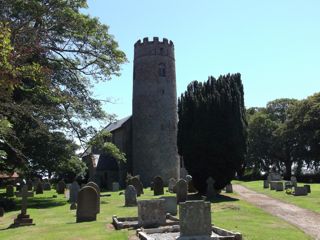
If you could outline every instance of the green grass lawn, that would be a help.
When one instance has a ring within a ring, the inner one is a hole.
[[[4,217],[0,218],[0,239],[11,240],[93,240],[108,239],[112,240],[123,239],[128,239],[128,236],[135,234],[134,230],[124,230],[118,231],[114,230],[110,224],[112,215],[116,215],[120,217],[129,216],[137,216],[137,207],[124,207],[124,196],[119,194],[119,192],[112,192],[112,197],[101,197],[101,212],[98,216],[96,222],[76,223],[75,211],[69,211],[69,205],[65,200],[62,195],[58,195],[58,198],[52,198],[56,191],[46,191],[43,195],[37,195],[29,201],[29,205],[28,212],[36,224],[35,226],[24,227],[13,229],[6,229],[20,211],[14,211],[6,213]],[[231,230],[241,232],[246,240],[274,240],[278,239],[287,240],[302,240],[311,239],[298,229],[283,221],[266,213],[259,209],[243,201],[237,199],[236,194],[225,194],[212,203],[212,217],[213,223],[217,226]],[[149,190],[145,190],[145,194],[138,199],[146,199],[155,198]],[[17,199],[18,207],[21,202]]]
[[[263,189],[263,181],[255,181],[247,182],[235,181],[232,183],[237,183],[249,188],[253,190],[283,201],[286,202],[294,204],[302,208],[304,208],[320,213],[320,184],[310,184],[311,186],[311,193],[307,196],[295,196],[286,194],[285,191],[281,192],[272,191],[269,189]],[[304,184],[302,183],[298,183],[298,186],[303,186]]]

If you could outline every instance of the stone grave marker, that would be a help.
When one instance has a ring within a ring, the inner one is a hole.
[[[154,190],[153,188],[154,194],[155,196],[159,195],[163,195],[164,193],[164,183],[161,177],[160,176],[156,176],[155,178],[154,176],[153,183]]]
[[[165,201],[165,205],[166,213],[170,213],[172,215],[177,215],[177,198],[174,196],[162,196],[164,197],[160,197],[160,199],[164,199]]]
[[[95,188],[96,191],[98,195],[97,208],[97,213],[100,213],[100,189],[98,185],[94,182],[90,181],[92,182],[88,182],[86,185],[86,186],[90,186],[94,188]]]
[[[311,186],[309,185],[304,185],[304,186],[307,190],[308,193],[311,193]]]
[[[27,201],[28,197],[33,197],[33,192],[28,192],[28,189],[26,185],[24,185],[21,190],[20,192],[16,192],[16,196],[22,198],[21,205],[21,212],[14,221],[14,223],[9,227],[18,227],[23,226],[34,225],[33,222],[33,221],[27,213]]]
[[[48,191],[52,190],[51,189],[51,185],[49,181],[45,181],[43,184],[43,190]]]
[[[308,192],[307,188],[303,187],[297,187],[299,186],[295,187],[294,188],[294,196],[304,196],[308,195]]]
[[[287,189],[292,189],[293,185],[292,185],[291,181],[286,181],[284,184],[284,188]]]
[[[275,190],[276,188],[276,181],[271,181],[269,182],[270,188],[270,190]]]
[[[214,189],[215,180],[211,177],[209,177],[206,182],[207,184],[206,199],[206,200],[210,201],[213,200],[217,193],[216,192],[215,187]]]
[[[80,190],[80,187],[77,181],[73,181],[73,183],[71,185],[69,190],[70,194],[69,202],[72,204],[73,203],[77,203],[78,198],[78,194]]]
[[[14,186],[12,185],[7,185],[6,188],[6,196],[9,197],[13,197],[14,195]]]
[[[290,180],[293,186],[296,187],[297,187],[297,178],[295,176],[291,176]]]
[[[138,224],[143,227],[157,227],[163,225],[165,225],[166,221],[166,217],[165,200],[163,199],[158,199],[154,200],[144,200],[138,201]]]
[[[194,186],[192,176],[190,175],[186,175],[186,180],[188,184],[188,192],[193,193],[197,192],[197,191]]]
[[[62,180],[60,180],[57,185],[56,188],[56,192],[59,194],[64,194],[64,193],[66,186],[65,182]]]
[[[227,184],[226,187],[226,193],[233,193],[233,187],[231,183],[229,184]]]
[[[284,190],[283,183],[284,182],[279,181],[277,182],[275,182],[275,190],[278,191],[283,191]]]
[[[88,185],[82,188],[81,188],[78,194],[78,200],[76,216],[76,221],[77,223],[81,222],[92,221],[96,221],[96,216],[98,212],[97,210],[98,200],[98,194],[95,188]]]
[[[211,239],[212,230],[211,217],[211,207],[209,202],[199,201],[186,201],[188,202],[181,203],[179,208],[180,230],[180,237],[176,238],[179,240],[189,239],[198,240],[207,240]]]
[[[177,182],[177,183],[175,187],[177,199],[177,203],[184,202],[187,200],[188,190],[188,185],[186,181],[187,180],[181,179]]]
[[[130,206],[136,206],[137,204],[137,193],[135,187],[131,185],[128,185],[125,190],[125,206],[129,207]]]
[[[120,187],[119,182],[113,182],[112,185],[112,191],[119,191]]]
[[[175,178],[171,178],[169,179],[168,188],[169,192],[174,193],[174,188],[177,182]]]
[[[43,186],[41,182],[42,181],[39,181],[35,189],[36,194],[43,194]]]
[[[269,188],[269,181],[268,180],[264,180],[263,183],[263,188]]]
[[[140,180],[137,176],[133,177],[128,180],[128,185],[130,185],[134,186],[137,192],[137,196],[139,197],[142,193],[143,195],[143,186]]]

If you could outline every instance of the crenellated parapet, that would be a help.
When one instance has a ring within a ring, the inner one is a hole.
[[[142,40],[143,41],[139,40],[137,41],[134,46],[135,59],[140,57],[147,56],[157,55],[160,56],[166,56],[170,57],[174,59],[174,46],[173,42],[165,38],[164,37],[162,41],[157,37],[153,37],[152,41],[151,39],[150,41],[147,37]]]

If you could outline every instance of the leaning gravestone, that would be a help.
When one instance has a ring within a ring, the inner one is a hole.
[[[211,207],[209,202],[199,201],[189,201],[180,204],[179,216],[180,222],[180,236],[176,239],[182,240],[187,239],[200,240],[210,240],[212,232],[211,215]]]
[[[157,227],[163,225],[165,225],[166,221],[166,217],[165,200],[161,199],[156,199],[158,200],[146,200],[138,201],[138,224],[143,227]]]
[[[137,193],[135,187],[131,185],[128,185],[125,190],[125,206],[129,207],[130,206],[136,206],[137,204]]]
[[[165,205],[166,213],[168,213],[172,215],[176,215],[177,213],[177,198],[174,196],[163,196],[165,197],[160,197],[160,199],[164,199],[165,201]]]
[[[308,191],[307,188],[303,187],[294,187],[294,196],[304,196],[308,195]]]
[[[210,201],[214,199],[216,195],[217,194],[214,186],[215,182],[215,180],[211,177],[209,177],[206,182],[207,184],[206,199],[206,200]]]
[[[35,190],[36,192],[36,194],[43,194],[43,186],[40,180],[37,185]]]
[[[168,188],[169,192],[173,193],[174,191],[174,186],[175,186],[177,182],[175,178],[171,178],[169,179]]]
[[[66,186],[65,182],[62,180],[60,181],[59,181],[56,187],[56,190],[58,194],[64,194],[64,193]]]
[[[97,210],[98,200],[98,194],[95,188],[90,186],[86,186],[82,188],[81,188],[78,194],[78,200],[76,216],[76,222],[96,221]]]
[[[133,177],[128,180],[128,185],[130,185],[134,186],[137,192],[137,196],[139,197],[142,193],[143,195],[143,186],[140,180],[137,176]]]
[[[177,183],[175,187],[177,199],[177,203],[184,202],[187,200],[188,190],[188,185],[186,181],[187,180],[181,179],[177,182]]]
[[[164,193],[164,184],[162,178],[160,176],[156,176],[155,178],[154,176],[153,182],[153,186],[154,190],[153,188],[154,194],[155,196],[159,195],[163,195]]]
[[[226,187],[226,193],[233,193],[233,187],[231,183],[229,184],[227,184]]]
[[[94,182],[90,182],[86,184],[86,186],[90,186],[94,188],[95,188],[96,191],[98,195],[97,208],[97,213],[100,213],[100,189],[98,185]]]
[[[70,192],[69,202],[72,204],[73,203],[77,203],[78,198],[78,194],[80,190],[80,187],[77,181],[73,181],[73,183],[71,185],[69,190]]]
[[[14,186],[12,185],[7,185],[6,188],[6,193],[7,197],[13,197],[14,195]]]

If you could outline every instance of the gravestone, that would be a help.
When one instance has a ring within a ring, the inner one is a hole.
[[[52,190],[51,189],[51,185],[50,182],[46,181],[43,183],[43,190],[48,191]]]
[[[119,182],[113,182],[112,185],[112,191],[119,191],[120,187]]]
[[[153,182],[153,186],[154,190],[153,188],[154,194],[155,196],[159,195],[163,195],[164,193],[164,184],[162,178],[160,176],[156,176],[155,178],[154,176]]]
[[[64,194],[64,193],[66,186],[65,182],[62,180],[60,181],[59,181],[56,187],[56,192],[59,194]]]
[[[98,185],[94,182],[90,182],[86,184],[86,186],[90,186],[94,188],[95,188],[96,191],[98,195],[97,208],[97,213],[100,213],[100,189]]]
[[[153,191],[154,189],[154,185],[153,180],[150,184],[150,190]]]
[[[284,190],[283,183],[284,182],[278,181],[280,182],[275,182],[275,190],[278,191],[283,191]]]
[[[215,180],[211,177],[209,177],[206,182],[207,184],[206,199],[206,200],[210,201],[214,199],[216,195],[217,194],[214,186],[215,182]]]
[[[303,187],[297,187],[299,186],[295,187],[294,188],[294,196],[304,196],[308,195],[308,192],[307,188]]]
[[[134,186],[137,192],[137,196],[139,197],[142,193],[143,195],[143,186],[140,180],[137,176],[133,177],[128,180],[128,185],[130,185]]]
[[[297,187],[297,178],[295,176],[291,176],[291,179],[290,180],[293,186],[296,187]]]
[[[13,197],[14,195],[14,186],[12,185],[7,185],[6,188],[6,196],[9,197]]]
[[[281,174],[275,172],[271,172],[269,173],[270,179],[270,181],[281,181],[282,179],[282,178]]]
[[[181,240],[187,239],[198,240],[207,240],[211,239],[212,230],[211,217],[211,207],[209,202],[199,201],[186,201],[188,202],[181,203],[179,208],[180,230],[180,236],[176,239]]]
[[[68,202],[70,198],[70,189],[66,188],[65,187],[64,193],[64,197],[65,197]]]
[[[73,181],[73,182],[70,187],[69,191],[70,195],[69,200],[70,203],[77,203],[78,198],[78,194],[80,190],[80,187],[77,181]]]
[[[292,185],[291,181],[287,181],[284,183],[284,187],[287,191],[287,189],[292,189],[293,185]]]
[[[16,196],[22,198],[21,205],[21,212],[14,221],[14,223],[9,227],[18,227],[23,226],[34,225],[33,222],[33,221],[27,213],[27,198],[29,197],[33,197],[33,192],[28,192],[28,189],[26,185],[24,185],[21,190],[21,191],[16,193]]]
[[[271,181],[269,182],[270,188],[270,190],[275,190],[276,188],[276,181]]]
[[[3,217],[5,212],[3,207],[0,207],[0,217]]]
[[[169,179],[168,188],[169,192],[174,193],[174,186],[175,186],[177,182],[175,178],[171,178]]]
[[[192,177],[191,175],[186,175],[186,180],[188,184],[188,192],[193,193],[197,192],[197,191],[194,186],[193,182]]]
[[[166,217],[165,200],[163,199],[158,199],[154,200],[146,200],[138,201],[138,224],[143,227],[157,227],[163,225],[165,225],[166,221]]]
[[[264,180],[263,183],[263,188],[269,188],[269,181],[268,180]]]
[[[226,193],[233,193],[233,187],[231,183],[229,184],[227,184],[226,187]]]
[[[311,186],[309,185],[304,185],[304,186],[307,190],[308,193],[311,193]]]
[[[43,186],[41,182],[42,181],[39,181],[35,189],[36,194],[43,194]]]
[[[92,221],[96,221],[97,209],[98,203],[98,194],[95,188],[88,185],[82,188],[81,188],[78,194],[78,200],[76,216],[76,221],[77,223],[81,222]]]
[[[164,199],[165,201],[165,205],[166,213],[170,213],[172,215],[176,215],[177,213],[177,198],[174,196],[163,196],[165,197],[160,197],[160,199]]]
[[[186,180],[182,179],[180,179],[177,183],[175,187],[177,199],[177,203],[184,202],[187,200],[188,188],[188,186]]]
[[[135,187],[131,185],[128,185],[125,190],[125,206],[129,207],[130,206],[136,206],[137,204],[137,193]]]

